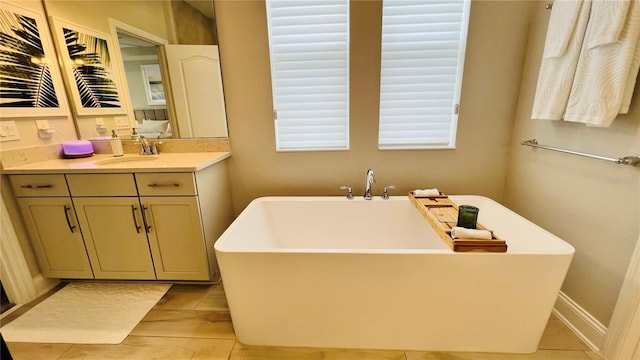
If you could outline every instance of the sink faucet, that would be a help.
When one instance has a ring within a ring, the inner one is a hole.
[[[139,141],[141,146],[140,151],[140,155],[151,154],[151,149],[148,142],[144,136],[141,136]]]
[[[145,137],[141,136],[140,139],[141,148],[140,149],[140,155],[155,155],[159,154],[159,151],[157,145],[162,143],[160,142],[153,142],[149,143]]]
[[[140,149],[140,155],[142,155],[146,154],[149,148],[148,142],[144,136],[140,136],[138,143],[140,143],[141,148]]]
[[[375,180],[374,171],[371,169],[369,169],[366,174],[366,180],[364,198],[366,200],[372,200],[371,184],[376,182]]]

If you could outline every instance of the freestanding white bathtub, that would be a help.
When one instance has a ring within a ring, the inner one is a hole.
[[[254,200],[219,238],[215,248],[237,338],[241,343],[251,345],[446,351],[505,352],[525,353],[535,352],[574,253],[573,247],[489,198],[477,196],[449,196],[456,203],[480,207],[479,222],[507,241],[509,247],[507,253],[455,253],[447,247],[407,198],[398,196],[385,201],[379,198],[369,201],[339,197],[267,197]]]

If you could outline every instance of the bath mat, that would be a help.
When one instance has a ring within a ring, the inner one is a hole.
[[[120,344],[153,306],[157,303],[170,287],[170,284],[105,283],[81,283],[70,283],[10,323],[0,329],[5,341],[11,342],[58,343],[91,344]]]

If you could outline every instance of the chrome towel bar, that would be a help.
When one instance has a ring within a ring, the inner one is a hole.
[[[601,156],[590,154],[574,151],[553,147],[542,145],[540,145],[536,139],[531,139],[529,140],[521,141],[521,145],[534,147],[566,153],[591,158],[603,160],[613,162],[617,164],[628,165],[637,167],[640,166],[640,155],[632,155],[620,158],[613,158]]]

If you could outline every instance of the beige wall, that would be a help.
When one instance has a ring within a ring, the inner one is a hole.
[[[470,193],[486,195],[498,200],[502,199],[505,180],[508,147],[518,92],[532,2],[474,1],[472,5],[456,150],[378,151],[377,145],[381,20],[381,1],[351,1],[350,72],[350,150],[337,152],[313,152],[275,153],[267,29],[264,1],[216,1],[215,5],[221,56],[221,63],[232,151],[230,170],[235,209],[238,213],[254,198],[267,195],[341,195],[340,185],[352,186],[356,195],[363,194],[365,173],[368,168],[375,169],[377,180],[373,190],[377,196],[387,184],[399,186],[392,194],[405,194],[413,188],[437,187],[450,194]]]
[[[619,115],[610,128],[593,128],[580,124],[556,121],[531,120],[530,116],[548,21],[549,12],[538,6],[530,37],[515,125],[511,141],[511,154],[507,174],[505,201],[508,206],[572,244],[577,250],[562,291],[606,326],[609,322],[634,247],[638,239],[640,196],[639,169],[631,167],[539,149],[521,146],[520,141],[536,137],[542,144],[615,158],[640,153],[640,86],[636,86],[633,103],[629,115]]]

